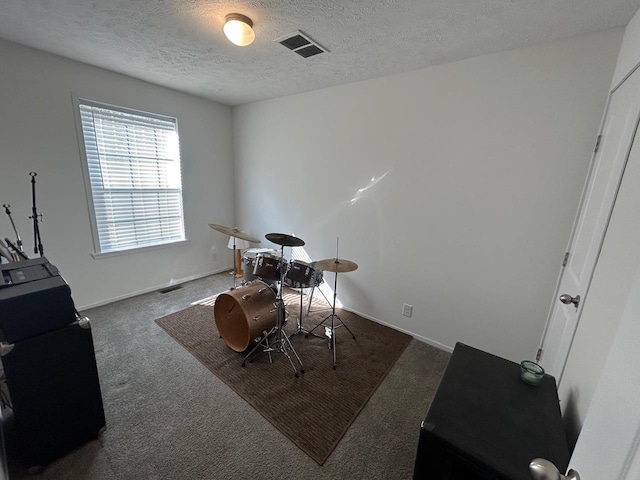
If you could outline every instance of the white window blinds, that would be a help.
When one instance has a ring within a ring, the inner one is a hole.
[[[79,106],[94,213],[100,253],[106,253],[185,240],[182,198],[181,169],[177,125],[176,119],[123,110],[118,110],[81,100]]]

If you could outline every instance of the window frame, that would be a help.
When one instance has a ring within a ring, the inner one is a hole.
[[[93,252],[89,254],[96,259],[106,258],[159,249],[163,249],[188,244],[189,242],[186,231],[186,219],[184,206],[183,169],[183,159],[180,151],[180,164],[181,186],[180,191],[182,207],[182,219],[184,234],[184,239],[178,240],[172,240],[150,245],[137,246],[104,252],[101,249],[97,218],[91,185],[91,180],[82,124],[82,115],[80,109],[80,105],[109,109],[114,111],[157,119],[173,121],[175,125],[175,131],[180,139],[177,117],[163,115],[88,99],[72,93],[73,110],[76,126],[76,131],[82,167],[83,181],[91,229],[93,245]]]

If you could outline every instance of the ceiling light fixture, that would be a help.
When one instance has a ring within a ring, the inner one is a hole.
[[[223,30],[227,38],[236,45],[241,46],[246,46],[252,43],[255,38],[255,33],[252,28],[253,24],[250,18],[249,18],[244,15],[236,13],[226,14],[225,23]]]

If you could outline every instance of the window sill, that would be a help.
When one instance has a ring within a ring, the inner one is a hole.
[[[100,253],[92,253],[91,256],[97,260],[102,259],[131,254],[141,253],[143,252],[161,249],[176,247],[186,245],[190,243],[187,239],[179,241],[162,244],[140,247],[117,251],[112,252]]]

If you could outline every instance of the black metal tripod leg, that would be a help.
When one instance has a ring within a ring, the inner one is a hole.
[[[270,350],[268,343],[268,337],[273,333],[273,329],[268,332],[263,332],[263,337],[254,347],[243,359],[241,367],[246,367],[246,361],[251,358],[250,362],[253,360],[252,356],[260,346],[264,343],[266,344],[266,349],[269,349],[269,357],[271,362]]]
[[[282,349],[282,352],[286,357],[289,361],[294,372],[294,374],[296,378],[299,377],[297,370],[289,354],[286,350],[287,349]]]
[[[303,364],[297,353],[293,347],[289,339],[285,334],[284,337],[294,355],[299,363],[301,368],[301,373],[304,373],[304,369]]]
[[[316,287],[314,285],[311,290],[311,292],[308,299],[307,312],[307,316],[309,315],[312,302],[313,298],[313,294]]]
[[[305,337],[309,338],[309,335],[315,336],[315,337],[324,339],[325,337],[313,333],[316,329],[324,323],[328,317],[327,317],[324,319],[319,323],[311,330],[307,332],[306,331]]]
[[[331,318],[332,315],[329,315],[326,317],[319,323],[310,331],[309,330],[309,334],[312,334],[314,330],[316,330],[319,326],[323,325],[326,320],[330,318]],[[323,337],[318,337],[321,338],[325,338]]]
[[[352,336],[353,339],[355,339],[355,335],[353,333],[349,328],[341,319],[337,314],[336,317],[340,321],[341,325],[345,327],[349,332]]]
[[[336,367],[337,359],[336,346],[336,342],[335,327],[333,327],[332,330],[333,353],[333,368],[335,371]]]
[[[305,330],[302,326],[303,309],[302,298],[302,289],[300,289],[300,312],[297,321],[297,329],[288,337],[291,338],[297,334],[301,334],[304,333],[307,337],[309,333],[309,332]]]

